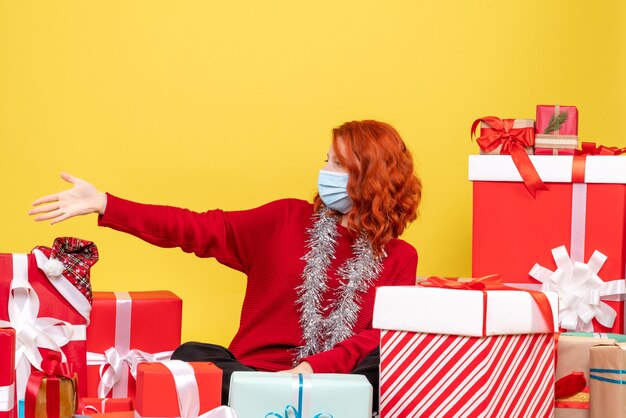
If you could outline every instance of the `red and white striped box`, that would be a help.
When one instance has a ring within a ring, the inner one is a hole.
[[[484,291],[395,286],[378,288],[374,312],[374,327],[381,329],[380,418],[405,417],[482,417],[507,416],[539,418],[552,416],[554,409],[554,386],[555,348],[553,328],[546,324],[529,293],[510,290]],[[556,292],[544,292],[552,309],[553,327],[557,325],[558,304]]]

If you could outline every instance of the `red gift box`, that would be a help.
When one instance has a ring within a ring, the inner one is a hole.
[[[81,398],[79,408],[79,413],[85,415],[90,415],[114,412],[133,411],[132,402],[131,398]]]
[[[68,362],[80,376],[79,393],[84,393],[86,386],[84,377],[86,376],[86,350],[85,335],[91,305],[84,295],[79,291],[62,276],[50,274],[48,277],[43,270],[49,260],[40,250],[33,250],[33,254],[0,254],[0,321],[0,326],[8,326],[18,329],[31,328],[29,333],[18,333],[16,343],[17,352],[22,354],[16,358],[16,386],[18,400],[24,399],[27,381],[31,370],[31,358],[36,364],[32,365],[32,370],[41,369],[41,359],[60,349]]]
[[[536,109],[536,135],[567,135],[578,136],[578,112],[576,106],[546,105],[538,105]],[[548,129],[557,126],[554,122],[558,122],[559,117],[564,117],[565,119],[563,123],[558,125],[558,129]],[[551,127],[551,121],[553,122]]]
[[[15,392],[15,369],[14,365],[15,347],[15,330],[8,328],[6,329],[0,329],[0,418],[12,418],[17,417],[16,399]]]
[[[508,156],[470,156],[469,176],[473,183],[473,227],[472,272],[476,277],[494,273],[501,274],[504,282],[534,284],[539,283],[528,274],[536,263],[554,272],[556,264],[551,251],[564,245],[573,262],[586,263],[597,250],[607,257],[598,274],[604,281],[617,288],[624,287],[626,255],[626,161],[616,156],[535,156],[531,158],[541,177],[548,185],[549,191],[540,192],[535,199],[529,196],[513,163]],[[624,326],[623,295],[617,293],[595,301],[595,305],[580,313],[587,315],[601,308],[615,311],[616,318],[611,326],[603,326],[594,319],[592,328],[599,332],[623,333]],[[560,294],[562,305],[566,304],[568,295]],[[570,274],[574,269],[571,265],[568,272],[560,272]],[[591,290],[588,298],[594,299]],[[585,305],[589,300],[581,300]]]
[[[182,300],[170,291],[150,291],[148,292],[94,292],[91,323],[87,330],[87,375],[88,379],[87,396],[102,398],[108,397],[121,398],[129,397],[135,400],[135,381],[131,373],[139,362],[167,360],[180,344],[181,332]]]
[[[180,361],[167,361],[162,363],[143,363],[139,365],[137,370],[136,417],[165,417],[196,416],[212,410],[221,404],[222,371],[212,363],[204,362],[195,362],[187,363]],[[196,408],[198,411],[181,411],[184,407]],[[179,403],[179,399],[187,400]]]

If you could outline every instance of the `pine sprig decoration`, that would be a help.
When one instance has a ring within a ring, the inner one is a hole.
[[[568,117],[568,113],[566,111],[562,111],[558,113],[558,115],[554,113],[549,122],[543,134],[550,134],[560,129],[563,124],[567,121]]]

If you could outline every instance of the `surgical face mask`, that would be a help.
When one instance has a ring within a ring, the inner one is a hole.
[[[348,213],[352,207],[353,202],[347,192],[348,174],[329,171],[321,170],[318,179],[318,192],[321,199],[328,208],[338,211],[344,214]]]

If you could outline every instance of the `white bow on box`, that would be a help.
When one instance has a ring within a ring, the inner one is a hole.
[[[122,397],[128,394],[128,373],[129,369],[132,377],[136,379],[136,373],[138,364],[142,362],[159,362],[169,360],[172,353],[171,351],[156,353],[149,353],[136,349],[131,349],[125,355],[120,354],[115,347],[111,347],[103,354],[87,352],[87,365],[100,365],[99,374],[101,379],[98,388],[98,398],[105,398],[112,389],[119,390],[119,393],[114,392],[114,397]]]
[[[616,316],[615,310],[601,300],[623,300],[626,290],[626,284],[624,279],[605,282],[597,275],[608,257],[596,250],[587,263],[573,262],[564,246],[560,246],[551,250],[557,267],[556,271],[552,271],[537,264],[530,271],[530,275],[541,282],[543,291],[556,291],[559,296],[559,321],[561,328],[573,331],[593,332],[592,322],[594,318],[602,325],[608,328],[613,326]]]
[[[142,362],[159,362],[169,360],[174,351],[167,351],[155,353],[149,353],[136,349],[131,349],[131,323],[132,299],[128,291],[114,292],[116,298],[115,345],[108,348],[103,353],[87,352],[87,365],[99,365],[99,371],[100,381],[98,385],[97,394],[98,398],[106,398],[112,390],[112,397],[118,398],[129,396],[128,392],[129,380],[128,375],[130,370],[130,374],[135,380],[137,365]]]

